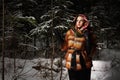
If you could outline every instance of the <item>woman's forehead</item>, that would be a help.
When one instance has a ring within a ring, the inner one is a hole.
[[[77,20],[83,20],[83,17],[79,16],[78,15]]]

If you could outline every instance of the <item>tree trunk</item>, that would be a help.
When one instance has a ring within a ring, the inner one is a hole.
[[[5,76],[4,78],[5,74],[4,76],[4,64],[5,60],[4,62],[5,49],[5,44],[4,46],[5,42],[5,35],[4,31],[5,33],[4,29],[5,31],[4,26],[4,0],[2,0],[2,8],[3,6],[2,10],[3,8],[2,15],[3,13],[2,22],[2,80],[4,80]]]
[[[34,47],[37,47],[36,46],[36,35],[34,35],[34,40],[33,44],[34,42]],[[36,56],[36,49],[34,48],[34,56]]]

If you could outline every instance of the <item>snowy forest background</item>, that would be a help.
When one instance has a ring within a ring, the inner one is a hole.
[[[120,31],[120,7],[119,9],[120,0],[0,0],[0,80],[69,80],[68,77],[67,71],[64,65],[64,53],[60,51],[60,43],[62,42],[60,37],[62,37],[63,38],[65,33],[71,26],[72,21],[75,15],[81,13],[85,14],[88,16],[90,23],[90,27],[92,27],[94,31],[97,36],[97,52],[93,60],[94,65],[92,69],[91,80],[119,80],[120,78],[119,73],[120,75]],[[54,30],[58,32],[58,34],[54,34]]]

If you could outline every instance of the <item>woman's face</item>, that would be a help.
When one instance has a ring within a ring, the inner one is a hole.
[[[78,30],[79,29],[83,26],[84,22],[83,18],[80,16],[78,16],[76,22],[75,26]]]

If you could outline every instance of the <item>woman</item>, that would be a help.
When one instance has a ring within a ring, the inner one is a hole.
[[[74,26],[75,27],[73,27],[69,30],[67,32],[65,38],[64,44],[62,44],[62,49],[60,50],[65,51],[66,51],[65,60],[66,58],[66,65],[65,63],[67,70],[68,68],[69,78],[71,80],[90,80],[91,71],[92,63],[92,57],[95,52],[96,43],[94,39],[94,35],[92,35],[92,33],[88,27],[89,23],[89,22],[86,17],[85,15],[81,14],[80,14],[76,16],[73,22]]]

